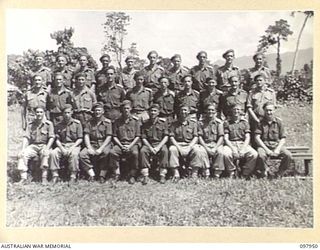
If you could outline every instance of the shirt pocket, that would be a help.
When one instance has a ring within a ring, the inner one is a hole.
[[[270,139],[273,140],[279,140],[279,130],[276,128],[272,128],[270,131]]]
[[[92,98],[88,96],[87,96],[83,98],[83,108],[90,109],[92,108]]]

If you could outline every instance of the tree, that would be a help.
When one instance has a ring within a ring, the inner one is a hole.
[[[122,59],[122,55],[126,52],[125,51],[123,47],[124,38],[127,34],[126,26],[128,26],[130,21],[130,17],[123,12],[107,12],[106,15],[106,22],[103,24],[104,28],[105,35],[106,41],[103,47],[102,52],[105,53],[113,53],[115,56],[118,64],[120,68],[121,71],[122,69],[121,63]]]
[[[271,45],[277,45],[277,56],[276,60],[277,76],[280,76],[281,72],[281,68],[280,47],[280,41],[282,40],[286,41],[288,40],[288,36],[293,34],[294,33],[290,30],[290,26],[287,21],[288,20],[281,19],[280,20],[275,22],[275,25],[270,25],[266,31],[265,32],[266,34],[262,36],[260,40],[259,39],[258,51],[261,52],[266,52],[270,46]]]
[[[299,33],[296,45],[296,47],[295,51],[292,65],[291,72],[294,72],[296,65],[296,61],[297,59],[299,46],[302,34],[303,31],[309,18],[310,18],[314,16],[314,12],[312,11],[296,11],[299,13],[303,13],[305,16],[302,26]],[[292,12],[291,15],[294,16],[296,12]]]

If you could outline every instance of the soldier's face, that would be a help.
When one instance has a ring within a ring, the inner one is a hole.
[[[136,79],[136,84],[139,86],[143,85],[144,81],[144,77],[142,76],[138,76]]]
[[[127,104],[123,106],[122,109],[123,114],[127,116],[130,114],[132,108],[131,107],[129,104]]]
[[[240,117],[240,116],[242,112],[240,107],[239,106],[235,106],[232,110],[232,113],[233,117]]]
[[[134,61],[131,59],[130,59],[126,61],[126,64],[129,69],[132,69],[134,65]]]
[[[216,113],[216,109],[215,106],[211,105],[207,108],[207,114],[208,118],[213,118],[214,117]]]
[[[273,116],[274,118],[274,113],[275,109],[274,105],[268,105],[264,108],[265,114],[265,118],[266,116],[267,120],[272,120]]]
[[[173,65],[175,68],[179,68],[181,64],[181,59],[176,57],[172,60]]]
[[[37,108],[35,111],[36,115],[36,119],[38,120],[42,120],[44,116],[44,110],[41,108]]]
[[[88,61],[86,57],[85,56],[81,56],[79,59],[79,62],[80,66],[84,67],[85,66],[88,64]]]
[[[64,68],[67,63],[67,61],[65,57],[59,57],[57,61],[57,63],[60,68]]]
[[[259,67],[260,66],[262,66],[263,60],[263,59],[262,55],[258,55],[254,58],[256,59],[254,60],[256,65]]]
[[[99,85],[103,86],[104,85],[107,83],[107,77],[104,75],[100,75],[97,80]]]
[[[159,110],[156,108],[151,108],[149,112],[150,117],[154,119],[155,118],[159,115]]]
[[[229,80],[230,86],[231,84],[231,89],[234,90],[236,90],[238,88],[239,84],[239,79],[237,77],[233,77]]]
[[[85,77],[81,76],[80,76],[76,79],[76,83],[77,87],[84,87],[86,82],[86,81]]]
[[[38,66],[42,66],[44,62],[44,58],[40,56],[37,56],[35,59],[35,64]]]
[[[42,77],[40,76],[35,76],[33,81],[33,85],[36,87],[40,88],[42,86],[43,82]]]
[[[64,81],[63,76],[59,75],[58,74],[55,78],[54,85],[56,87],[61,87],[63,85]]]
[[[107,82],[111,83],[114,82],[115,77],[115,73],[113,69],[108,69],[110,70],[107,70],[106,74],[107,78]]]
[[[233,52],[228,52],[230,53],[226,54],[225,58],[228,63],[229,63],[233,62],[234,56]]]
[[[197,59],[198,59],[200,64],[205,64],[207,59],[207,55],[204,53],[200,53],[202,54],[199,54]]]
[[[187,107],[182,107],[180,110],[180,116],[183,118],[187,118],[189,114],[189,108]]]
[[[151,53],[153,54],[150,54],[148,58],[150,62],[150,64],[155,64],[157,60],[158,56],[154,53]]]
[[[186,77],[186,79],[185,77],[183,82],[184,84],[184,88],[187,89],[191,89],[192,83],[192,78],[190,77]]]
[[[215,80],[209,80],[209,82],[207,82],[207,85],[209,89],[213,89],[217,84]]]
[[[100,118],[104,113],[104,109],[101,107],[96,107],[94,110],[94,114],[96,118]]]
[[[105,67],[105,68],[109,66],[110,62],[110,60],[106,57],[104,57],[101,61],[103,67]]]
[[[73,113],[71,108],[68,108],[63,111],[63,116],[66,121],[69,121],[71,119],[72,115],[72,113]]]
[[[160,81],[160,85],[162,90],[164,90],[168,88],[169,84],[169,83],[168,79],[164,78],[163,77]]]
[[[265,79],[262,77],[257,77],[256,80],[256,84],[258,88],[258,89],[262,89],[265,84]]]

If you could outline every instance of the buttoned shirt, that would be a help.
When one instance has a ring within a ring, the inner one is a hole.
[[[270,102],[276,105],[276,96],[275,91],[269,88],[267,88],[263,90],[256,90],[256,89],[249,93],[247,103],[247,108],[252,108],[255,114],[259,117],[263,117],[264,115],[263,105],[268,102]]]
[[[217,142],[220,137],[224,135],[223,124],[220,120],[216,119],[209,120],[203,119],[205,120],[199,121],[199,124],[198,135],[202,137],[205,143]]]
[[[72,101],[74,108],[75,111],[91,111],[93,104],[97,102],[95,94],[87,87],[84,87],[81,91],[74,89],[72,93]]]
[[[42,87],[37,91],[34,90],[36,89],[32,89],[26,92],[24,99],[24,105],[27,109],[27,110],[32,112],[34,111],[33,109],[40,106],[41,107],[46,108],[47,95],[48,95],[47,91],[43,88]]]
[[[119,79],[119,85],[120,83],[123,87],[125,91],[127,91],[133,88],[136,84],[134,78],[134,76],[137,71],[137,70],[132,69],[134,70],[129,71],[127,67],[126,66],[120,74]]]
[[[72,95],[71,91],[63,87],[63,88],[59,90],[53,88],[52,87],[50,92],[47,96],[47,110],[51,113],[61,113],[64,108],[66,105],[67,104],[72,104]]]
[[[171,128],[170,126],[170,131],[169,135],[172,137],[174,137],[177,142],[183,142],[190,143],[193,139],[194,138],[198,136],[198,132],[197,121],[194,119],[190,119],[190,118],[186,120],[182,122],[183,121],[178,120],[172,123]]]
[[[84,67],[82,70],[82,68],[78,68],[74,73],[74,77],[79,73],[84,73],[86,76],[86,84],[89,88],[93,85],[91,84],[96,84],[94,69],[92,69],[88,67]]]
[[[40,122],[36,120],[28,124],[24,137],[25,137],[29,140],[29,144],[47,144],[49,139],[54,137],[54,129],[53,124],[51,121],[45,119],[45,118]]]
[[[62,143],[66,143],[75,142],[79,139],[82,139],[83,137],[83,129],[81,124],[80,121],[72,118],[67,122],[64,120],[57,124],[55,128],[55,135],[58,140]]]
[[[84,134],[88,134],[90,138],[90,142],[92,143],[96,143],[104,141],[108,136],[112,136],[112,125],[111,120],[104,117],[100,117],[102,118],[98,120],[96,118],[92,118],[86,125],[84,129]]]
[[[173,67],[168,70],[165,72],[165,76],[169,78],[170,83],[169,88],[174,91],[180,91],[180,88],[181,80],[184,76],[188,74],[189,70],[186,67],[182,66],[181,67],[177,69],[173,68]]]
[[[259,74],[261,74],[265,75],[267,84],[270,84],[272,80],[271,72],[269,68],[263,66],[259,68],[257,67],[250,68],[246,73],[245,80],[246,85],[244,87],[245,90],[248,91],[255,88],[254,78]]]
[[[31,72],[31,77],[34,77],[35,75],[39,75],[41,76],[44,83],[44,86],[46,86],[52,83],[52,72],[50,68],[43,66],[40,67],[40,68],[36,70]]]
[[[236,121],[230,120],[224,122],[224,133],[229,135],[229,140],[232,141],[244,141],[245,139],[245,134],[247,133],[251,133],[249,124],[247,120],[243,118],[241,118]]]
[[[130,90],[129,90],[126,96],[128,100],[130,100],[132,103],[132,110],[135,111],[143,111],[148,110],[152,101],[152,90],[148,88],[143,87],[141,88],[137,86]]]
[[[113,125],[113,136],[118,138],[119,139],[121,143],[131,143],[136,137],[140,137],[141,135],[140,126],[141,126],[139,118],[132,115],[131,115],[126,119],[122,116],[115,121]]]
[[[219,108],[218,109],[223,112],[223,113],[226,117],[231,116],[232,112],[232,107],[237,104],[239,104],[243,113],[247,112],[246,111],[246,108],[248,95],[246,91],[239,89],[238,90],[234,92],[230,91],[225,95],[223,96],[221,96]]]
[[[199,95],[199,111],[200,113],[204,113],[205,111],[205,107],[209,104],[215,103],[217,107],[218,107],[221,95],[222,95],[222,91],[218,90],[219,89],[214,89],[211,93],[206,89],[205,89],[201,91]]]
[[[147,65],[143,70],[143,72],[145,76],[145,86],[152,89],[155,93],[156,89],[159,89],[160,87],[158,80],[164,73],[164,69],[161,66],[157,65],[155,65],[152,69],[149,64],[148,67]]]
[[[191,67],[190,74],[192,75],[193,79],[193,83],[192,88],[198,91],[200,91],[204,89],[206,80],[208,77],[213,78],[214,76],[214,70],[211,66],[207,65],[206,65],[202,68],[198,65],[197,65],[192,68]]]
[[[173,91],[169,90],[168,90],[164,93],[160,90],[156,92],[153,99],[153,103],[155,103],[159,104],[160,108],[160,114],[164,116],[166,116],[173,115],[174,111],[174,103],[175,95]]]
[[[260,123],[256,129],[255,132],[256,135],[260,134],[261,136],[262,141],[267,145],[265,146],[274,146],[278,143],[280,139],[285,138],[286,138],[285,128],[284,127],[281,119],[277,117],[275,117],[270,121],[265,120],[267,119],[262,119]]]
[[[61,74],[64,76],[64,81],[65,79],[64,85],[66,88],[71,89],[72,85],[72,79],[74,74],[74,70],[72,68],[68,67],[64,67],[63,69],[56,69],[54,72],[54,74],[60,73]]]
[[[168,125],[165,118],[160,118],[158,117],[154,120],[156,121],[153,121],[150,119],[142,125],[142,138],[147,139],[149,143],[160,143],[164,137],[169,135],[168,129]]]
[[[239,68],[235,66],[227,67],[225,64],[217,69],[216,75],[217,81],[217,87],[220,88],[223,86],[228,84],[228,79],[232,76],[237,76],[240,82],[241,78],[241,76]]]
[[[197,113],[198,109],[199,101],[199,92],[196,91],[192,89],[191,91],[187,93],[184,91],[179,92],[176,96],[175,98],[175,102],[174,107],[176,114],[179,114],[180,108],[184,105],[188,106],[190,110],[190,113]]]
[[[117,84],[112,84],[110,87],[106,86],[100,89],[100,91],[97,97],[98,101],[104,103],[104,107],[106,111],[113,109],[120,109],[121,104],[125,98],[125,92],[122,86]]]

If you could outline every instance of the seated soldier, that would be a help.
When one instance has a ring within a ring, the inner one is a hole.
[[[204,154],[206,153],[204,148],[197,144],[198,140],[197,121],[193,118],[189,118],[189,107],[184,105],[180,109],[180,113],[177,121],[173,122],[170,128],[170,141],[172,145],[169,148],[169,166],[173,171],[173,181],[177,182],[180,178],[179,168],[181,162],[187,165],[192,171],[192,177],[198,177],[198,170],[204,168],[208,167],[205,163]]]
[[[224,146],[224,153],[226,169],[231,177],[235,177],[236,166],[235,162],[238,160],[244,159],[244,164],[241,170],[241,174],[244,178],[249,179],[255,169],[257,156],[258,156],[257,152],[249,145],[250,141],[250,127],[248,121],[243,117],[242,112],[242,104],[235,104],[231,109],[231,115],[228,120],[224,124],[225,142],[226,146]]]
[[[282,177],[289,168],[292,160],[292,156],[290,152],[284,146],[286,137],[284,125],[282,123],[281,119],[274,115],[275,108],[274,103],[268,102],[263,105],[263,107],[265,114],[259,125],[255,131],[255,137],[258,148],[257,147],[258,154],[257,165],[257,169],[256,171],[259,177],[265,177],[266,173],[266,164],[268,157],[280,157],[282,158],[278,172],[276,174],[277,177]]]
[[[61,122],[57,124],[55,128],[56,142],[57,147],[51,151],[50,158],[50,170],[52,171],[53,183],[57,183],[59,179],[59,175],[58,171],[60,168],[60,161],[62,158],[67,159],[68,163],[68,168],[70,171],[70,182],[75,183],[76,181],[77,174],[79,170],[79,160],[80,146],[83,140],[83,130],[80,121],[72,118],[73,111],[71,104],[66,104],[62,110],[63,118]]]
[[[112,129],[112,124],[110,119],[104,117],[104,110],[103,103],[97,102],[93,107],[93,117],[84,127],[84,136],[85,148],[82,149],[80,153],[80,161],[81,165],[89,176],[88,182],[93,182],[97,173],[100,172],[100,177],[99,179],[100,183],[104,183],[107,171],[108,156],[111,149]]]
[[[28,124],[25,135],[23,140],[22,149],[18,156],[18,170],[20,171],[20,175],[21,179],[19,183],[25,184],[27,182],[27,178],[28,164],[29,160],[35,157],[40,157],[40,168],[42,171],[42,182],[47,184],[47,175],[49,166],[48,161],[50,150],[54,141],[54,130],[52,122],[46,119],[44,107],[40,106],[35,108],[35,118],[32,122]]]
[[[130,184],[134,184],[136,175],[138,170],[139,162],[139,148],[138,143],[140,139],[141,134],[140,129],[140,118],[136,117],[131,114],[132,105],[129,100],[124,100],[121,107],[122,115],[113,123],[113,139],[115,144],[110,153],[110,166],[113,170],[118,179],[120,172],[120,161],[121,157],[125,157],[129,163],[130,171],[128,181]]]
[[[222,121],[216,118],[216,104],[212,103],[207,105],[204,110],[205,111],[205,115],[199,123],[199,127],[198,131],[199,137],[199,144],[203,146],[208,154],[206,156],[208,163],[211,159],[213,168],[213,173],[216,178],[219,178],[221,174],[224,169],[223,148],[223,136],[224,134],[223,129],[223,125]],[[205,177],[208,178],[210,174],[209,168],[206,171]]]
[[[168,149],[166,145],[168,138],[168,125],[165,118],[159,118],[160,106],[157,104],[152,104],[149,110],[150,119],[142,125],[142,139],[143,145],[140,152],[141,172],[144,177],[141,184],[147,184],[147,180],[149,175],[150,163],[151,158],[155,157],[159,158],[160,166],[160,183],[165,183],[165,177],[167,172],[168,164]]]

